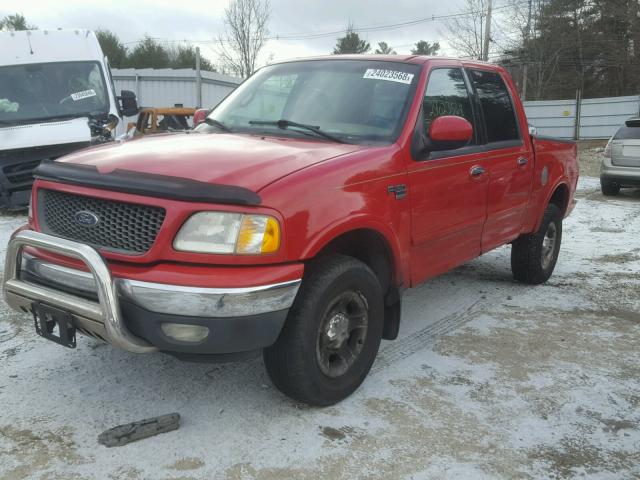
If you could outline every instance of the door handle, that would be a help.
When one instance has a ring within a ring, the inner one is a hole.
[[[479,165],[476,165],[470,168],[470,176],[475,177],[476,177],[480,176],[486,172],[485,168]]]
[[[521,157],[517,159],[517,165],[520,166],[524,166],[528,164],[528,159],[525,157]]]

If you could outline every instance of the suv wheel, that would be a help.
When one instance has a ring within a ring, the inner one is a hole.
[[[620,191],[620,186],[614,183],[609,182],[601,179],[600,184],[601,182],[601,190],[603,195],[608,196],[617,196]]]
[[[553,272],[558,258],[562,235],[562,214],[559,208],[553,204],[549,204],[546,209],[539,230],[533,234],[523,235],[513,242],[511,254],[511,267],[515,279],[522,282],[532,284],[538,284],[546,282]]]
[[[291,398],[311,405],[322,406],[332,405],[345,398],[358,388],[368,373],[376,356],[382,336],[384,310],[382,289],[376,276],[366,264],[351,257],[336,255],[319,260],[310,267],[278,339],[274,345],[264,350],[264,360],[267,371],[276,387]]]

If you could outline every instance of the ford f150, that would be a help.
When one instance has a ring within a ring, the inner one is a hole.
[[[9,305],[34,317],[38,334],[67,346],[75,347],[77,330],[133,353],[165,352],[186,360],[232,360],[262,352],[266,368],[275,385],[287,395],[309,404],[328,405],[347,397],[361,384],[374,361],[382,338],[394,339],[399,333],[402,291],[503,245],[511,244],[511,266],[515,279],[530,284],[544,283],[553,272],[560,248],[563,218],[571,212],[578,175],[575,143],[529,135],[524,110],[507,73],[498,66],[477,62],[415,56],[334,56],[273,64],[259,70],[212,111],[194,131],[93,147],[41,165],[36,171],[29,222],[12,236],[7,251],[4,290]]]

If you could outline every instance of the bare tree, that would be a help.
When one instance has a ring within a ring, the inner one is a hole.
[[[256,69],[257,60],[260,52],[266,44],[269,32],[268,27],[268,22],[270,14],[270,7],[269,0],[232,0],[225,11],[225,38],[219,36],[220,53],[221,59],[225,68],[244,78],[250,76]]]
[[[548,16],[545,11],[545,5],[549,5],[547,0],[529,0],[525,3],[515,0],[511,0],[507,5],[507,27],[510,31],[511,42],[503,49],[503,56],[500,63],[509,69],[519,88],[522,99],[541,100],[547,98],[549,85],[554,78],[561,66],[561,58],[564,47],[564,42],[556,36],[542,33],[541,29],[548,21]]]
[[[449,43],[460,55],[474,59],[481,59],[484,46],[484,23],[486,15],[486,4],[485,0],[465,0],[462,10],[466,14],[451,18],[446,22],[446,27],[450,35]]]

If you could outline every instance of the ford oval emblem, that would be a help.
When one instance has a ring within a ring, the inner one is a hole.
[[[98,216],[92,212],[88,211],[79,211],[75,213],[75,220],[77,224],[88,227],[92,227],[97,225],[100,221]]]

